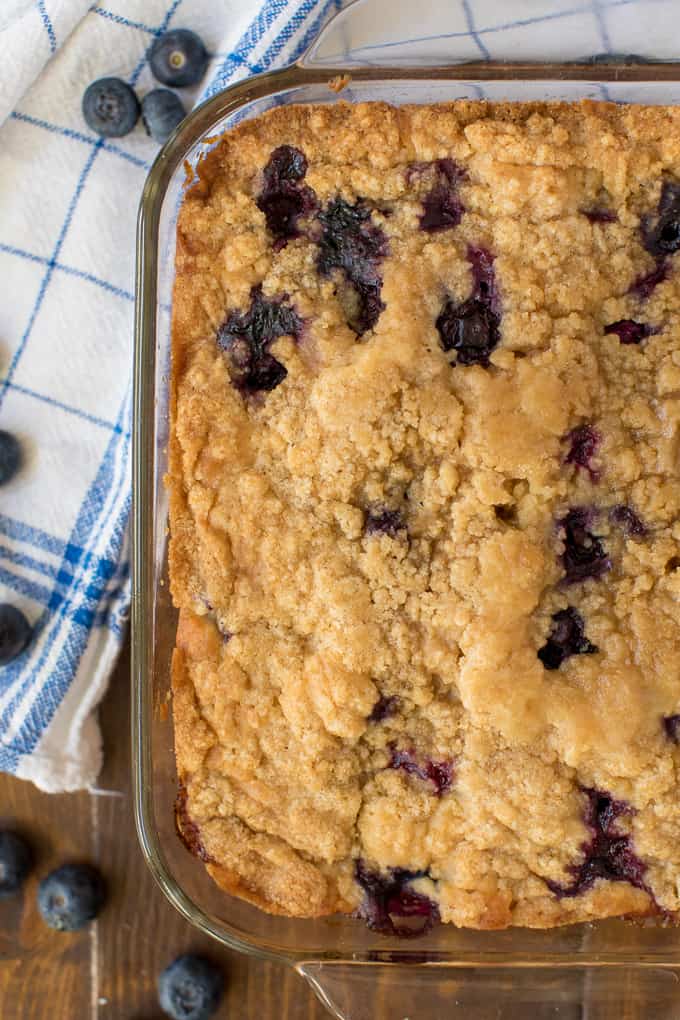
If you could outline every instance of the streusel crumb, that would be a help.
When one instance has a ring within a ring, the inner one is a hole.
[[[470,927],[549,926],[605,916],[680,911],[680,320],[680,109],[599,104],[490,104],[464,101],[441,106],[331,105],[280,108],[233,129],[202,162],[181,207],[177,233],[170,472],[172,593],[180,614],[173,676],[180,829],[221,886],[273,912],[309,916],[356,910],[378,931],[400,934],[441,921]]]

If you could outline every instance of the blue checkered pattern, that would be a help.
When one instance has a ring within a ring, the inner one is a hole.
[[[2,0],[10,9],[0,13],[0,49],[12,72],[0,85],[0,267],[4,295],[0,307],[0,426],[20,435],[27,455],[20,478],[0,492],[0,598],[20,605],[36,628],[29,651],[0,672],[0,768],[29,778],[49,790],[77,788],[94,781],[100,762],[99,740],[90,714],[103,692],[123,632],[129,597],[126,531],[130,500],[130,362],[132,335],[134,226],[138,197],[156,148],[139,129],[122,140],[106,141],[89,132],[80,115],[80,95],[89,81],[108,73],[124,77],[142,93],[153,86],[146,59],[149,44],[171,25],[193,27],[203,35],[214,56],[202,96],[184,92],[189,103],[248,75],[291,61],[307,48],[330,15],[343,6],[343,0],[221,0],[112,0],[102,5],[83,0],[33,0]],[[445,37],[459,58],[544,56],[543,39],[561,39],[565,53],[576,45],[580,54],[623,49],[621,25],[643,6],[667,7],[670,0],[545,0],[452,0]],[[385,41],[370,44],[370,57],[384,59],[424,40],[399,38],[399,19],[385,26]],[[669,32],[654,18],[646,21],[661,56],[667,56]]]

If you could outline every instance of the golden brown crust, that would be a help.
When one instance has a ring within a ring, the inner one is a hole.
[[[223,888],[275,913],[314,916],[358,907],[362,894],[353,877],[357,857],[375,872],[398,868],[425,874],[413,887],[434,901],[444,921],[478,928],[539,927],[680,908],[680,751],[662,721],[680,712],[680,484],[677,471],[680,428],[680,280],[674,257],[656,258],[642,245],[642,224],[653,221],[664,181],[680,179],[680,109],[600,105],[462,103],[428,107],[344,104],[278,109],[234,129],[201,162],[179,216],[173,317],[173,365],[169,465],[171,585],[181,615],[172,667],[178,772],[186,787],[186,827],[195,826],[212,875]],[[318,272],[320,226],[312,215],[297,238],[276,247],[256,202],[271,151],[282,144],[299,147],[309,163],[304,181],[324,209],[335,198],[365,202],[389,249],[378,261],[384,310],[359,340],[351,327],[354,298],[343,275]],[[288,374],[272,391],[246,398],[232,383],[230,359],[216,345],[216,333],[231,313],[244,313],[259,285],[267,300],[285,300],[305,324],[299,338],[279,338],[270,347]],[[470,249],[490,251],[501,310],[500,341],[487,364],[453,364],[434,326],[446,301],[462,304],[475,292]],[[609,560],[601,578],[564,586],[564,518],[572,507],[584,507]],[[577,608],[593,650],[546,670],[537,653],[548,641],[554,615]],[[456,226],[430,234],[418,228],[428,193],[446,180],[465,210]],[[587,469],[566,462],[570,432],[587,424],[601,437]],[[592,826],[597,810],[628,861],[609,874]],[[399,509],[405,527],[377,535],[366,525],[375,508]],[[605,327],[624,319],[650,326],[643,343],[625,344]],[[633,507],[645,531],[630,534],[611,511]],[[462,173],[452,183],[433,161],[451,158]],[[660,281],[643,296],[638,281],[661,267]],[[392,709],[381,721],[370,721],[380,696]],[[587,854],[595,855],[591,880],[584,879]],[[452,772],[437,789],[434,767]]]

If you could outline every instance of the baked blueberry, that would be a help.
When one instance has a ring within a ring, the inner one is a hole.
[[[164,144],[186,115],[182,102],[176,94],[167,89],[155,89],[144,96],[142,102],[142,119],[147,132],[155,141]]]
[[[458,193],[458,183],[466,178],[466,172],[451,159],[445,158],[437,160],[430,164],[414,164],[411,169],[432,167],[435,174],[435,181],[431,189],[423,198],[423,212],[419,221],[420,229],[430,233],[452,228],[459,224],[465,209]]]
[[[367,509],[364,524],[364,530],[367,535],[380,534],[385,534],[394,539],[406,526],[401,512],[397,509],[391,509],[382,505],[375,505]]]
[[[175,29],[166,32],[153,42],[148,56],[150,69],[155,78],[164,85],[179,87],[194,85],[203,77],[208,61],[208,54],[200,37],[189,29]]]
[[[592,207],[579,210],[591,223],[606,224],[616,222],[618,218],[615,212],[603,207]]]
[[[19,891],[31,869],[33,864],[33,854],[27,843],[15,832],[5,830],[0,832],[0,900],[13,895]]]
[[[629,289],[629,293],[642,300],[648,299],[658,285],[666,280],[669,274],[670,268],[667,260],[660,259],[652,270],[636,279],[631,285]]]
[[[222,972],[218,967],[203,957],[191,954],[185,954],[174,960],[158,977],[158,994],[161,1008],[173,1020],[206,1020],[215,1013],[222,997],[224,988],[224,980]]]
[[[564,545],[562,560],[564,568],[564,583],[569,584],[576,583],[590,579],[598,579],[611,568],[611,562],[600,538],[594,535],[589,529],[596,512],[589,507],[578,507],[570,510],[559,523]]]
[[[618,335],[620,342],[625,345],[636,345],[654,333],[654,329],[647,324],[638,322],[630,319],[623,319],[605,326],[604,331],[605,335],[614,334]]]
[[[85,91],[82,101],[82,110],[84,118],[89,128],[103,137],[121,137],[131,132],[135,126],[140,114],[140,105],[133,89],[123,80],[113,77],[106,77],[91,83]]]
[[[426,873],[397,868],[389,869],[383,873],[371,869],[361,860],[357,860],[355,867],[355,879],[364,891],[364,897],[359,913],[371,930],[384,934],[402,937],[412,937],[424,934],[440,919],[438,907],[427,897],[410,889],[409,884],[418,878],[425,877]],[[415,928],[407,919],[422,918],[421,923]]]
[[[38,907],[43,919],[49,927],[59,931],[72,931],[80,929],[97,916],[105,900],[105,886],[100,873],[92,866],[81,864],[65,864],[47,875],[40,884],[38,891]]]
[[[370,208],[360,199],[353,205],[338,197],[330,202],[319,215],[321,230],[317,267],[321,276],[328,276],[335,270],[340,271],[353,291],[356,308],[348,316],[349,326],[360,336],[373,327],[385,306],[381,299],[382,278],[379,272],[380,261],[388,252],[387,240],[382,230],[372,222]]]
[[[24,614],[17,607],[3,602],[0,606],[0,667],[16,659],[27,646],[32,636],[32,628]]]
[[[400,701],[398,697],[380,695],[368,717],[368,723],[377,724],[394,715],[398,711]]]
[[[391,753],[389,768],[402,770],[432,784],[436,795],[440,796],[450,788],[454,777],[454,764],[451,760],[435,761],[430,759],[420,760],[413,749],[399,749],[393,744],[390,749]]]
[[[217,344],[228,356],[230,374],[233,385],[243,393],[248,394],[274,390],[287,375],[287,370],[269,351],[270,345],[279,337],[290,336],[298,340],[304,323],[287,302],[284,295],[281,299],[269,299],[263,296],[261,285],[251,290],[251,302],[247,313],[231,312],[217,333]]]
[[[467,255],[471,268],[473,280],[473,294],[460,304],[447,299],[435,323],[440,339],[440,345],[445,352],[456,351],[456,360],[454,364],[488,366],[490,355],[500,340],[500,305],[493,266],[494,256],[485,249],[469,246]]]
[[[584,424],[573,429],[567,437],[569,448],[565,459],[565,463],[574,465],[578,468],[584,468],[590,476],[591,480],[596,481],[599,476],[599,470],[593,466],[593,459],[596,455],[601,442],[601,435],[592,425]]]
[[[590,889],[597,880],[626,881],[635,887],[647,890],[644,880],[646,865],[638,858],[633,849],[631,836],[617,831],[617,820],[621,815],[633,813],[633,809],[624,803],[613,799],[608,793],[591,788],[580,788],[586,799],[584,821],[590,833],[590,839],[582,845],[583,861],[569,869],[573,880],[566,885],[550,881],[546,882],[550,889],[560,898],[577,896]]]
[[[666,735],[673,743],[680,744],[680,714],[674,714],[663,718],[663,724]]]
[[[263,173],[263,187],[256,201],[258,208],[264,213],[267,226],[274,238],[276,250],[284,247],[288,240],[300,236],[300,220],[316,211],[318,206],[314,191],[302,182],[307,172],[307,159],[302,151],[290,145],[282,145],[273,151]]]
[[[574,655],[596,653],[599,649],[585,637],[585,628],[582,616],[574,607],[569,607],[556,613],[552,617],[552,627],[546,643],[537,653],[544,666],[548,670],[556,670],[568,658]]]
[[[680,183],[666,179],[663,183],[659,202],[655,217],[648,216],[643,220],[642,229],[644,246],[654,256],[661,257],[675,253],[680,247]]]
[[[21,446],[15,435],[5,430],[0,430],[0,485],[7,483],[13,478],[21,467],[22,457],[22,453]]]
[[[633,537],[644,537],[647,533],[647,529],[644,523],[635,511],[629,506],[622,504],[616,506],[611,509],[609,515],[611,523],[620,528],[626,536]]]

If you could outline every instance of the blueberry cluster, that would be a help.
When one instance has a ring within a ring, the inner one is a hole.
[[[0,607],[0,666],[4,666],[16,659],[27,648],[32,636],[32,627],[21,610],[11,604],[3,603]],[[20,470],[23,458],[21,445],[15,435],[5,430],[0,430],[0,486],[11,482]]]
[[[47,927],[59,932],[74,932],[83,928],[98,916],[106,900],[106,885],[100,872],[91,865],[83,863],[66,863],[47,874],[37,886],[37,908]],[[158,993],[161,1009],[173,1020],[207,1020],[216,1010],[223,995],[224,981],[222,971],[208,959],[195,955],[187,954],[177,958],[160,975],[158,981]],[[35,855],[27,840],[12,830],[2,830],[0,834],[0,900],[19,893],[34,867]]]
[[[134,90],[127,82],[115,77],[104,77],[90,84],[83,95],[82,110],[85,121],[90,129],[105,138],[123,137],[133,130],[141,114],[147,133],[161,144],[165,143],[186,114],[182,101],[176,93],[167,88],[157,88],[146,94],[140,103]],[[178,88],[197,84],[203,76],[209,59],[205,46],[197,34],[187,29],[176,29],[167,32],[157,38],[152,45],[148,55],[149,66],[155,78],[164,85]]]

